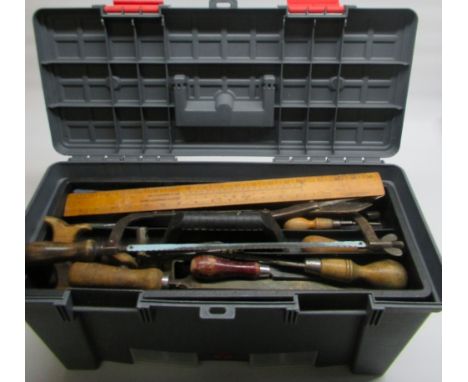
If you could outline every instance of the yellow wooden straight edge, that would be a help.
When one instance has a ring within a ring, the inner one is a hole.
[[[384,187],[379,173],[375,172],[364,173],[269,179],[232,182],[156,187],[92,192],[93,193],[72,193],[67,196],[64,212],[64,217],[88,215],[97,215],[148,211],[175,210],[208,207],[243,205],[333,199],[360,197],[373,197],[385,195]]]

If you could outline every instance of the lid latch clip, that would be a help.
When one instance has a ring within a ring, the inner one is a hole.
[[[160,5],[163,4],[164,0],[113,0],[113,5],[104,5],[104,12],[111,14],[124,14],[135,13],[139,14],[144,13],[159,13]]]
[[[302,13],[325,14],[331,13],[336,14],[342,14],[345,12],[345,8],[341,3],[340,5],[340,0],[287,0],[288,10],[289,13]]]

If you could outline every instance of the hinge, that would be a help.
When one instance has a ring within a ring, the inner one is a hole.
[[[113,5],[104,5],[104,13],[115,14],[124,14],[135,13],[139,14],[146,13],[159,13],[160,9],[160,4],[161,6],[165,0],[113,0]]]
[[[274,158],[274,162],[285,163],[312,164],[358,164],[362,165],[373,164],[382,164],[385,162],[381,159],[376,157],[351,157],[345,156],[341,157],[333,156],[334,157],[322,156],[319,157],[315,156],[278,156]]]
[[[345,7],[340,4],[340,0],[287,0],[288,12],[291,13],[302,13],[325,14],[341,14],[345,13]]]
[[[73,156],[69,158],[69,162],[90,162],[94,163],[111,162],[115,163],[118,162],[143,162],[147,163],[164,162],[178,162],[177,157],[173,155],[79,155],[77,156]]]

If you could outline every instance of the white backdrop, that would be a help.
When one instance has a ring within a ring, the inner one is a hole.
[[[403,168],[406,172],[437,245],[441,246],[441,21],[441,0],[377,0],[371,1],[349,0],[342,3],[366,7],[413,8],[419,16],[419,23],[401,147],[397,155],[386,160]],[[106,363],[96,372],[67,371],[26,324],[26,381],[80,381],[85,378],[89,381],[145,380],[157,376],[162,380],[175,380],[186,378],[193,380],[235,380],[252,378],[254,374],[256,379],[300,381],[310,379],[342,381],[366,381],[371,379],[363,376],[349,377],[343,368],[328,368],[320,371],[307,368],[266,368],[254,369],[242,364],[208,364],[198,368],[183,368],[164,365],[139,364],[131,366]],[[52,146],[40,80],[31,20],[35,10],[45,7],[84,7],[99,3],[110,3],[110,0],[72,0],[66,1],[26,0],[26,160],[25,177],[26,185],[25,196],[27,204],[46,169],[51,163],[67,159],[55,152]],[[441,314],[430,317],[386,374],[378,381],[441,381]],[[239,7],[252,6],[259,7],[286,3],[278,0],[239,0]],[[206,6],[209,0],[197,1],[168,0],[164,2],[173,6]]]

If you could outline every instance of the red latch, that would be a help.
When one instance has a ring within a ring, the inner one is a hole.
[[[113,0],[113,5],[108,5],[104,6],[104,12],[109,13],[158,13],[160,5],[163,4],[164,0]]]
[[[291,13],[321,13],[319,14],[328,13],[344,13],[344,6],[340,4],[340,0],[287,0],[288,6],[288,11]]]

